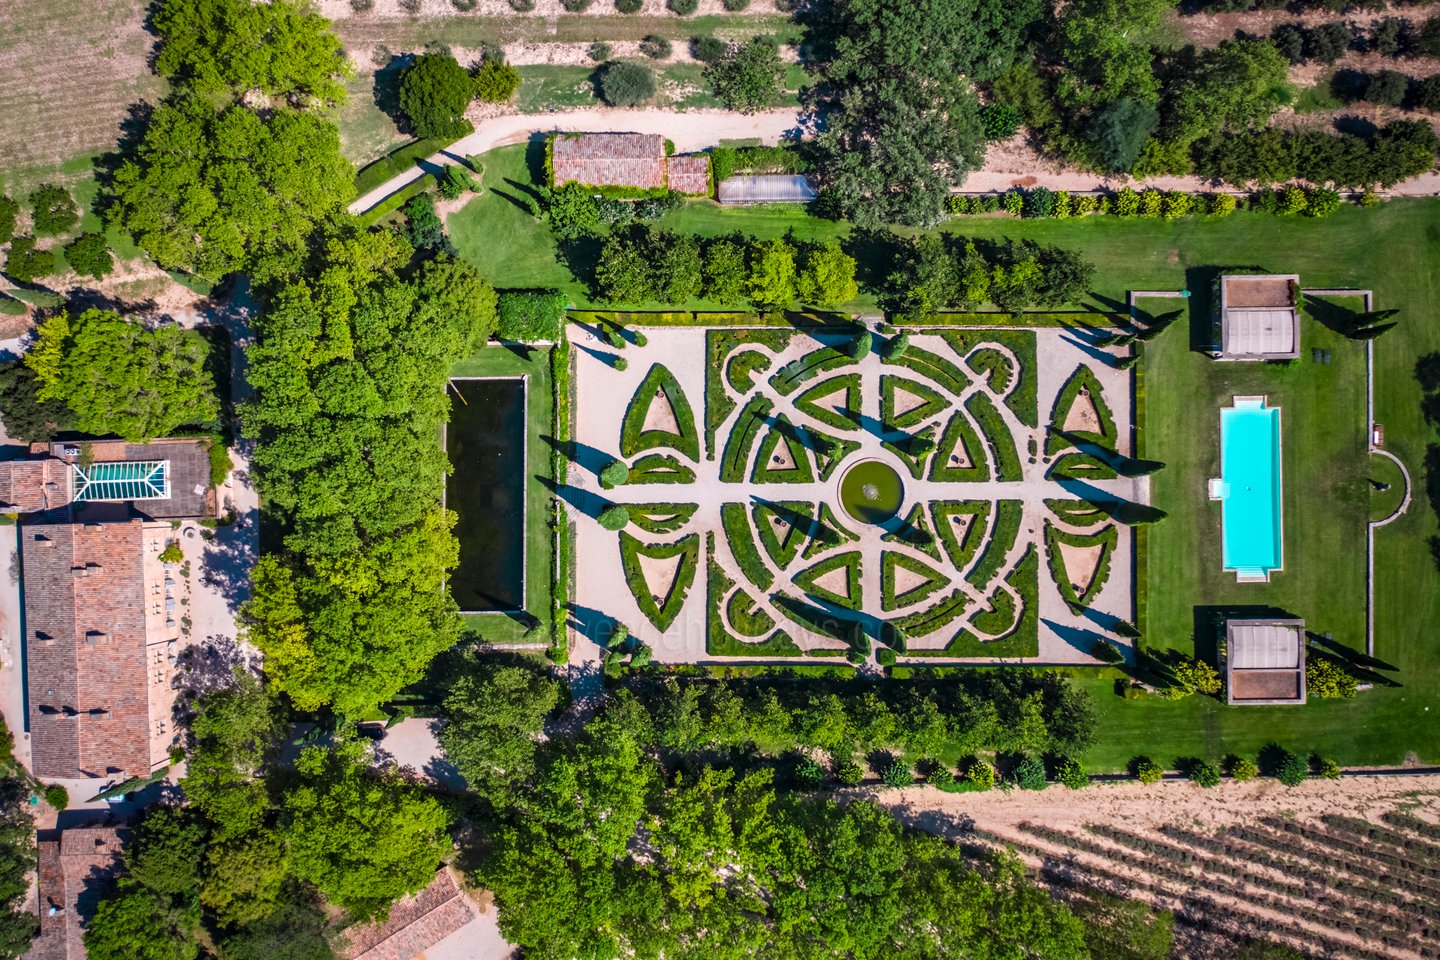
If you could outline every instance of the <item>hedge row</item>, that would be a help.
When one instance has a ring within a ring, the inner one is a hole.
[[[1051,411],[1050,426],[1045,443],[1045,452],[1048,457],[1074,445],[1066,436],[1062,436],[1063,424],[1082,391],[1087,392],[1100,423],[1100,431],[1068,431],[1067,434],[1109,448],[1115,445],[1118,436],[1113,415],[1103,398],[1103,388],[1097,376],[1088,364],[1081,363],[1060,390]]]
[[[990,479],[989,461],[979,435],[967,414],[962,410],[955,410],[941,435],[930,468],[930,480],[938,482],[983,482]],[[952,452],[963,450],[970,461],[970,466],[950,466],[949,462]]]
[[[999,411],[986,394],[977,392],[972,394],[965,404],[965,408],[975,420],[984,439],[995,459],[997,479],[1001,482],[1018,482],[1023,480],[1023,470],[1013,436]]]
[[[698,534],[692,533],[671,544],[645,544],[627,533],[621,532],[619,538],[622,567],[626,581],[640,611],[657,630],[664,631],[673,623],[685,601],[686,595],[693,583],[698,564],[699,544]],[[680,564],[664,598],[654,596],[640,566],[640,556],[664,561],[680,556]]]
[[[733,424],[722,455],[720,467],[721,482],[738,483],[746,481],[746,467],[759,430],[767,423],[773,410],[773,403],[764,394],[757,394],[750,399]]]
[[[990,501],[936,501],[931,504],[931,511],[941,544],[956,571],[963,571],[983,544],[991,507]],[[957,540],[950,518],[958,514],[974,514],[975,518],[969,525],[963,542]]]
[[[760,344],[777,353],[784,350],[793,335],[790,331],[763,329],[720,329],[707,331],[706,344],[708,361],[705,394],[706,418],[706,448],[709,460],[715,457],[715,434],[737,404],[727,389],[725,379],[729,358],[734,351],[746,344]],[[644,314],[629,314],[630,322],[651,325]],[[754,318],[752,314],[740,314],[741,318]]]
[[[963,628],[942,652],[914,651],[913,656],[1016,658],[1038,656],[1038,555],[1035,547],[1032,543],[1005,580],[1021,598],[1022,609],[1014,630],[1003,639],[983,640]]]
[[[1022,526],[1024,513],[1022,500],[1004,500],[997,503],[997,515],[981,557],[966,578],[969,583],[980,589],[984,589],[1001,569],[1008,551],[1014,544]]]
[[[635,525],[646,532],[656,535],[663,535],[675,532],[685,525],[699,508],[696,503],[660,502],[656,503],[629,505],[630,520]]]
[[[882,610],[889,612],[921,602],[946,585],[944,579],[935,579],[932,571],[928,570],[922,563],[902,553],[887,550],[882,553],[881,575]],[[928,578],[926,582],[901,594],[896,594],[896,579],[897,569],[903,567]]]
[[[628,457],[645,450],[660,447],[675,449],[691,460],[699,462],[700,457],[699,440],[692,408],[674,375],[662,364],[656,362],[645,376],[628,405],[622,421],[621,440],[621,454]],[[661,394],[669,405],[676,422],[676,430],[645,430],[644,425],[651,406]]]
[[[774,575],[764,560],[755,542],[745,503],[726,503],[721,506],[722,529],[741,574],[751,583],[763,590],[768,590],[774,584]]]
[[[1018,376],[1018,381],[1003,400],[1022,423],[1033,428],[1038,426],[1037,371],[1036,341],[1034,333],[1026,330],[995,330],[982,332],[960,331],[946,331],[941,335],[959,355],[966,356],[989,345],[999,345],[1013,353],[1019,365],[1019,370],[1010,372],[1011,376]],[[991,378],[991,390],[1001,394],[1009,384],[1008,378],[1000,387]],[[973,370],[982,371],[973,360],[968,360]]]
[[[1195,215],[1224,217],[1244,208],[1275,214],[1302,213],[1317,217],[1329,216],[1338,210],[1344,200],[1339,192],[1328,188],[1290,186],[1256,192],[1245,198],[1228,193],[1190,193],[1150,188],[1138,191],[1127,187],[1113,193],[1097,194],[1050,190],[1044,186],[1025,191],[1016,188],[1003,194],[953,195],[946,203],[951,216],[979,215],[1002,212],[1027,219],[1065,219],[1096,215],[1108,215],[1172,220]],[[1277,203],[1275,194],[1301,197],[1305,202],[1297,206]]]
[[[415,166],[416,162],[436,154],[460,138],[429,138],[414,141],[400,147],[360,169],[355,178],[356,196],[362,196]]]
[[[1065,530],[1046,520],[1045,529],[1049,573],[1067,604],[1073,611],[1088,606],[1108,580],[1113,557],[1118,543],[1119,529],[1113,523],[1094,533],[1079,533]],[[1078,548],[1102,547],[1100,562],[1089,583],[1081,593],[1076,593],[1069,573],[1065,568],[1060,547],[1061,543]]]
[[[764,640],[752,641],[734,636],[726,628],[720,605],[735,585],[715,558],[714,531],[706,533],[707,549],[710,558],[707,569],[707,619],[706,652],[713,656],[774,657],[802,656],[802,652],[784,629],[778,629]]]
[[[690,484],[696,480],[694,470],[670,455],[652,453],[641,457],[630,466],[629,484]]]

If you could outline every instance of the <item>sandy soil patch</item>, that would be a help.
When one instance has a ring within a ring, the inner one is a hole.
[[[1100,545],[1085,547],[1075,546],[1061,541],[1057,541],[1063,565],[1071,586],[1076,596],[1083,596],[1096,576],[1105,549]]]
[[[828,571],[814,581],[815,586],[839,596],[849,596],[849,589],[848,568],[842,566]]]
[[[770,458],[769,465],[770,469],[781,470],[795,469],[797,464],[789,443],[782,441],[776,444],[774,451]]]
[[[1080,432],[1099,433],[1101,429],[1100,415],[1089,391],[1082,389],[1077,395],[1075,401],[1070,407],[1061,428],[1063,432]]]
[[[677,579],[683,558],[681,555],[664,559],[650,557],[639,553],[638,558],[641,572],[646,585],[658,605],[663,605],[674,586]]]
[[[928,583],[928,578],[906,567],[897,564],[894,568],[895,574],[895,583],[894,592],[897,597],[902,597],[906,594]]]
[[[677,416],[669,399],[664,390],[657,390],[647,409],[645,418],[642,425],[642,433],[654,431],[659,431],[678,435],[680,431]]]
[[[910,391],[898,383],[894,395],[894,412],[897,417],[903,416],[925,405],[926,398]]]

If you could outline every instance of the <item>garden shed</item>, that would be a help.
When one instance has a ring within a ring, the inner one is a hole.
[[[1299,278],[1295,275],[1227,275],[1220,279],[1221,346],[1216,358],[1228,360],[1289,360],[1299,357],[1300,339],[1298,308]]]
[[[1306,699],[1305,674],[1305,638],[1304,621],[1297,619],[1234,619],[1227,621],[1225,666],[1227,702],[1232,705],[1303,704]]]
[[[717,186],[717,198],[723,204],[806,203],[815,200],[818,194],[814,181],[810,177],[800,174],[763,174],[759,175],[739,175],[728,177]]]

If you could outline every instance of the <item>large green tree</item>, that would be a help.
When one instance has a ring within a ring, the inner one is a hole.
[[[538,740],[545,718],[561,703],[562,687],[554,677],[533,667],[480,661],[468,664],[466,670],[452,683],[444,702],[446,719],[438,736],[447,756],[465,778],[471,790],[500,804],[534,775]]]
[[[257,483],[283,538],[283,550],[263,557],[253,572],[251,599],[243,611],[249,638],[266,653],[266,669],[274,688],[308,711],[329,702],[348,715],[359,715],[419,678],[429,660],[459,639],[459,618],[443,582],[459,558],[450,514],[440,506],[440,480],[449,469],[444,452],[435,439],[450,410],[444,386],[451,365],[487,339],[495,328],[495,291],[468,264],[443,257],[410,268],[410,248],[394,233],[373,232],[332,238],[314,278],[296,280],[274,293],[256,323],[257,341],[249,348],[249,378],[257,395],[244,411],[245,432],[259,441],[253,459]]]
[[[181,91],[154,109],[140,144],[115,173],[111,187],[115,202],[107,210],[109,223],[127,233],[164,268],[188,270],[215,279],[235,270],[248,270],[262,280],[295,273],[304,263],[309,235],[319,223],[339,213],[354,195],[353,169],[341,154],[337,127],[319,115],[282,109],[262,114],[240,105],[216,107],[209,99]]]
[[[826,199],[832,211],[866,225],[885,223],[931,225],[943,218],[946,197],[984,160],[984,138],[973,81],[990,77],[1011,64],[1024,47],[1023,34],[1040,12],[1037,3],[997,4],[963,0],[837,0],[822,31],[831,41],[821,52],[820,81],[806,96],[824,119],[816,143]]]
[[[473,128],[464,117],[465,110],[476,96],[475,80],[449,53],[423,53],[402,73],[399,91],[399,103],[416,135],[425,138],[456,138],[469,132]]]
[[[330,22],[314,12],[309,3],[284,0],[256,3],[249,0],[163,0],[153,18],[162,39],[155,61],[156,71],[168,79],[187,84],[202,94],[242,95],[251,90],[288,98],[300,105],[311,98],[326,103],[338,102],[345,97],[344,81],[349,71],[339,39],[330,30]]]
[[[187,904],[175,904],[129,879],[122,879],[116,892],[99,903],[93,917],[85,924],[84,943],[90,960],[192,960],[199,955],[199,946],[193,935],[199,924],[199,909]]]
[[[166,436],[185,424],[208,424],[219,416],[214,379],[206,367],[207,344],[200,334],[168,325],[151,330],[109,311],[89,309],[74,318],[59,312],[40,324],[34,348],[24,358],[39,382],[38,401],[64,400],[74,414],[74,427],[91,434],[116,434],[133,442]]]
[[[397,775],[375,771],[368,762],[364,745],[355,741],[342,741],[330,747],[307,747],[295,764],[300,780],[286,793],[283,802],[283,828],[296,874],[316,887],[327,898],[361,919],[384,917],[393,900],[429,885],[449,848],[446,814],[437,801]]]
[[[1173,0],[1076,0],[1065,6],[1059,27],[1060,39],[1059,54],[1066,67],[1057,90],[1061,102],[1071,107],[1091,107],[1118,100],[1154,105],[1158,99],[1160,86],[1153,69],[1154,52],[1148,40],[1165,12],[1174,6]]]
[[[715,95],[727,109],[747,114],[762,110],[775,104],[783,92],[784,64],[780,57],[776,39],[766,36],[751,37],[748,43],[729,48],[724,56],[706,68],[705,74]]]

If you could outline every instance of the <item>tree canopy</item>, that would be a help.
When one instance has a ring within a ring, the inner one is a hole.
[[[89,309],[74,318],[59,312],[40,324],[34,346],[24,359],[38,380],[37,401],[63,400],[74,414],[74,427],[89,434],[115,434],[134,442],[170,435],[183,424],[209,424],[219,416],[214,378],[206,367],[207,345],[201,334],[168,325],[151,330],[109,311]]]
[[[449,53],[433,52],[419,55],[400,77],[399,102],[416,136],[427,138],[454,139],[467,133],[473,128],[464,117],[465,110],[476,96],[475,80]]]
[[[824,33],[833,39],[820,64],[821,82],[808,93],[811,103],[825,118],[816,140],[822,183],[830,210],[866,226],[884,223],[931,225],[943,218],[945,198],[983,161],[985,141],[972,74],[1005,67],[1021,47],[1020,33],[1029,14],[1011,18],[1030,4],[1006,5],[948,0],[842,0],[836,3]]]
[[[344,80],[349,72],[341,42],[330,29],[330,21],[316,14],[309,3],[284,0],[256,3],[251,0],[163,0],[153,18],[162,39],[154,64],[161,76],[187,84],[199,93],[241,95],[251,90],[289,99],[298,106],[311,99],[326,103],[337,103],[345,98]]]
[[[295,766],[300,779],[284,796],[282,830],[290,848],[294,870],[299,877],[311,883],[329,900],[344,907],[354,916],[367,919],[385,916],[392,901],[429,885],[450,846],[446,834],[447,816],[436,800],[394,775],[373,771],[366,761],[366,746],[356,741],[340,742],[329,748],[305,748]]]
[[[252,597],[242,612],[249,638],[266,653],[266,670],[275,686],[306,711],[327,703],[352,716],[385,701],[420,676],[429,660],[458,640],[459,622],[454,603],[440,585],[459,557],[450,514],[441,507],[438,479],[449,470],[445,454],[435,439],[450,407],[443,387],[451,365],[488,338],[495,325],[495,291],[467,264],[443,256],[410,269],[410,247],[394,233],[374,232],[332,237],[314,278],[299,278],[275,291],[256,323],[256,340],[249,350],[249,377],[257,395],[244,411],[245,431],[259,441],[253,459],[257,484],[283,536],[283,550],[261,558],[252,575]]]

